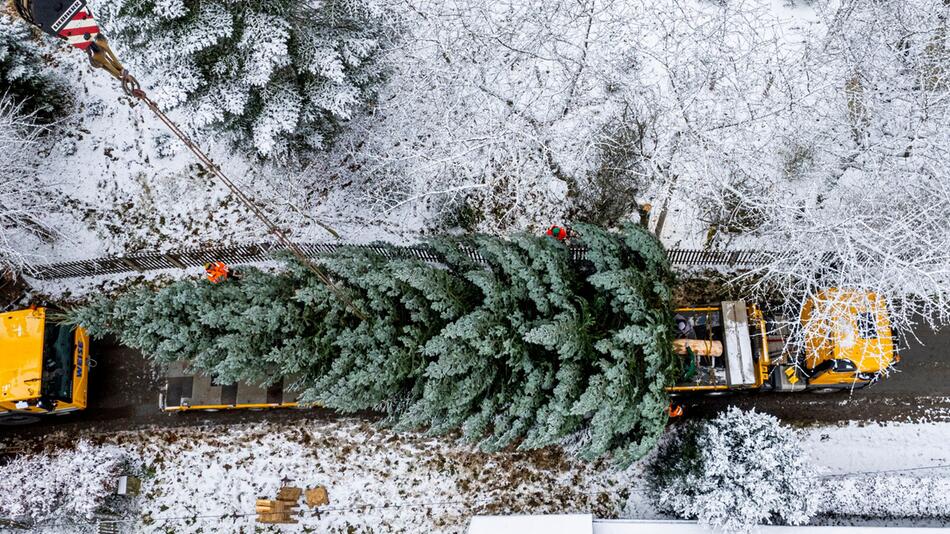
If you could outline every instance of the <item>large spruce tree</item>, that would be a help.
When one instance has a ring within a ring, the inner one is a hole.
[[[369,409],[386,412],[397,427],[439,433],[456,429],[488,451],[516,444],[525,449],[568,443],[585,459],[611,454],[621,465],[640,457],[653,447],[667,420],[664,388],[672,379],[670,268],[660,244],[642,228],[630,225],[618,234],[580,224],[578,237],[588,248],[587,262],[572,262],[568,248],[552,239],[521,235],[508,240],[490,236],[442,237],[428,243],[445,258],[439,266],[408,259],[389,260],[360,248],[347,248],[322,263],[369,318],[361,321],[306,269],[291,262],[288,271],[274,275],[247,268],[242,278],[215,285],[202,281],[181,281],[155,291],[144,289],[110,300],[102,299],[74,313],[73,318],[96,334],[112,333],[161,362],[186,359],[222,381],[248,381],[265,385],[281,376],[295,376],[306,400],[345,412]],[[474,262],[464,248],[476,250],[487,263]]]

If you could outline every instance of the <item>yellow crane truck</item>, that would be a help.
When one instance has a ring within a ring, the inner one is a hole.
[[[83,328],[49,322],[44,307],[0,313],[0,424],[22,424],[36,421],[43,416],[63,414],[84,409],[87,402],[89,359],[89,336]]]
[[[674,395],[692,393],[718,393],[735,390],[758,390],[782,392],[816,391],[821,393],[864,388],[877,380],[899,359],[895,353],[890,323],[885,300],[874,293],[837,289],[826,289],[807,300],[797,321],[788,321],[781,317],[767,317],[756,304],[748,304],[742,300],[721,302],[720,305],[677,309],[675,314],[676,336],[673,349],[681,358],[681,372],[676,384],[667,390]],[[787,343],[792,325],[801,329],[796,344]]]

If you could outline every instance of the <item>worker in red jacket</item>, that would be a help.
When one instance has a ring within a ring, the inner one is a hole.
[[[564,241],[568,238],[569,232],[569,228],[553,225],[547,230],[546,235],[552,237],[558,241]]]

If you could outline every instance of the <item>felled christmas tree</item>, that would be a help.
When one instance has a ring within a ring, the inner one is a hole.
[[[182,105],[193,127],[231,133],[236,140],[265,157],[286,156],[299,149],[321,148],[342,122],[350,118],[371,96],[372,87],[381,74],[373,60],[386,37],[381,24],[382,9],[361,0],[327,0],[320,2],[297,2],[290,0],[266,0],[255,2],[160,0],[152,2],[121,0],[101,0],[95,6],[97,14],[126,63],[153,87],[156,100],[166,108]]]
[[[622,465],[651,450],[666,423],[664,387],[672,381],[671,274],[662,246],[641,227],[629,226],[618,234],[583,224],[575,228],[588,249],[589,264],[572,263],[568,249],[553,239],[519,235],[509,240],[488,236],[434,238],[429,244],[445,258],[440,266],[413,260],[388,260],[362,249],[345,249],[322,263],[369,319],[360,320],[307,270],[293,263],[287,273],[272,275],[246,268],[243,279],[216,285],[185,280],[156,291],[140,290],[111,301],[101,300],[75,313],[73,318],[96,334],[116,333],[122,341],[163,362],[187,359],[224,382],[239,381],[267,384],[282,376],[296,376],[306,400],[346,412],[369,409],[384,411],[399,429],[427,429],[434,434],[457,429],[489,451],[516,444],[525,450],[569,441],[581,456],[592,459],[609,453]],[[459,246],[474,248],[488,264],[474,262]]]

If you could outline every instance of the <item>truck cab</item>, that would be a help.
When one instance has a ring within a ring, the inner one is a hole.
[[[63,414],[84,409],[87,403],[89,359],[89,337],[85,329],[48,321],[43,307],[0,313],[0,424],[21,424],[36,421],[42,416]]]
[[[797,322],[766,316],[758,306],[741,301],[721,301],[720,305],[677,309],[674,318],[676,329],[674,352],[680,356],[681,370],[677,382],[666,390],[672,394],[699,392],[711,393],[738,390],[755,390],[785,392],[850,390],[863,388],[879,379],[898,359],[895,353],[886,302],[876,294],[831,288],[820,292],[807,301]],[[793,326],[799,330],[797,351],[788,342]]]
[[[866,293],[832,288],[820,292],[806,302],[801,314],[801,324],[804,337],[804,350],[803,367],[809,371],[809,384],[813,386],[830,387],[854,383],[867,383],[875,381],[899,359],[895,353],[891,327],[884,299],[873,293]]]

